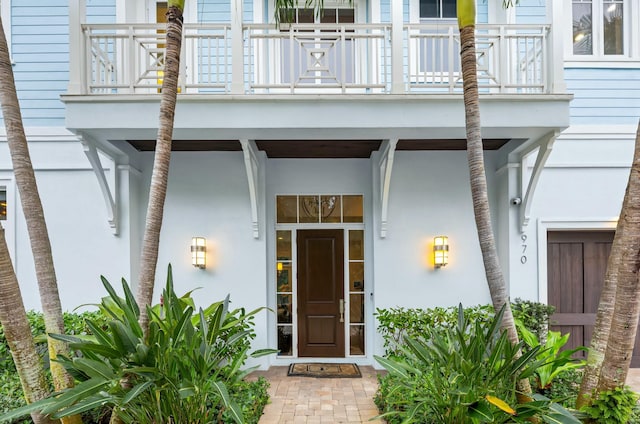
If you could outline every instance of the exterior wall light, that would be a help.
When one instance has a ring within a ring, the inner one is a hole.
[[[448,264],[449,252],[448,236],[436,236],[434,239],[434,262],[435,268],[440,268],[445,266]]]
[[[192,237],[191,247],[192,265],[197,268],[204,269],[206,268],[206,239],[202,237]]]

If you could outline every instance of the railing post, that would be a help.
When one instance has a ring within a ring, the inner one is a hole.
[[[231,53],[232,67],[231,86],[230,90],[232,94],[244,94],[244,53],[243,30],[243,0],[231,0]]]
[[[87,58],[85,57],[84,40],[84,36],[82,30],[82,23],[86,21],[86,0],[69,0],[69,82],[67,90],[68,94],[86,94],[85,70]]]
[[[564,78],[564,56],[562,34],[562,27],[568,22],[564,20],[564,1],[551,0],[547,0],[546,5],[547,14],[547,19],[551,24],[550,39],[547,45],[549,47],[546,58],[549,62],[546,68],[549,70],[546,91],[552,93],[566,93],[566,84]]]
[[[404,54],[403,53],[403,29],[404,25],[403,10],[403,0],[391,0],[391,15],[392,19],[391,32],[391,60],[392,69],[391,76],[392,77],[391,92],[395,94],[405,93],[405,89],[403,69]]]

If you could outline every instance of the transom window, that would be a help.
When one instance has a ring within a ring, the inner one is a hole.
[[[306,223],[363,223],[363,199],[362,195],[284,195],[276,197],[276,223],[281,224]]]
[[[420,0],[420,18],[441,19],[453,19],[457,17],[456,0]]]
[[[572,0],[572,32],[573,54],[577,56],[617,56],[628,55],[627,41],[629,36],[628,14],[629,0]]]

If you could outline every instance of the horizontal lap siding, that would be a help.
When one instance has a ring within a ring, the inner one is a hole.
[[[608,124],[613,125],[636,124],[640,111],[640,74],[637,69],[583,69],[576,68],[565,70],[565,76],[568,92],[575,96],[571,104],[571,123],[577,125]]]
[[[49,0],[44,6],[42,0],[13,0],[11,5],[12,19],[12,55],[14,62],[13,72],[25,126],[64,126],[64,107],[59,98],[66,90],[68,83],[69,56],[68,35],[68,2],[64,0]]]
[[[14,61],[13,71],[25,126],[64,126],[64,106],[60,99],[60,95],[66,93],[69,76],[69,12],[67,0],[49,0],[45,3],[40,0],[13,0],[11,5],[12,21],[12,57]],[[87,23],[115,23],[115,0],[87,0]]]
[[[547,23],[545,5],[545,1],[535,0],[521,0],[516,8],[516,21],[520,24],[542,24]]]

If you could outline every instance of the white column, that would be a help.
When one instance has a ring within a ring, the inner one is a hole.
[[[567,25],[571,20],[565,18],[564,13],[565,9],[564,6],[566,2],[557,0],[546,0],[547,22],[551,23],[551,39],[548,45],[551,49],[549,56],[551,62],[548,67],[549,71],[549,77],[550,89],[552,93],[566,93],[566,84],[564,78],[564,59],[563,36],[563,25]]]
[[[231,0],[231,33],[232,43],[231,47],[232,55],[232,69],[231,92],[233,94],[244,94],[244,59],[243,36],[243,0]]]
[[[86,21],[86,0],[69,0],[69,82],[67,90],[68,94],[82,94],[86,93],[86,87],[84,83],[85,56],[84,39],[81,24]]]
[[[391,32],[392,42],[391,50],[392,60],[392,73],[391,71],[392,83],[391,92],[395,94],[400,94],[405,92],[403,69],[403,63],[404,59],[403,54],[403,8],[403,0],[391,0],[391,19],[392,28]]]

